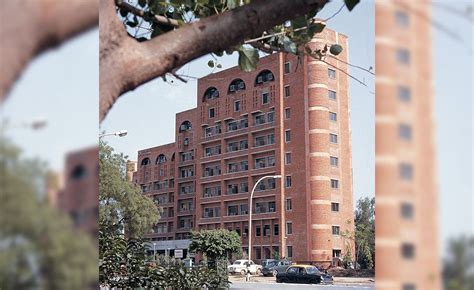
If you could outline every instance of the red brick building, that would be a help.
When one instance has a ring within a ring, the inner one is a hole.
[[[189,239],[191,230],[223,228],[237,231],[242,238],[244,252],[248,250],[248,208],[250,191],[260,177],[268,175],[282,175],[281,179],[266,179],[258,185],[253,200],[252,258],[256,260],[272,258],[275,253],[299,261],[331,261],[334,256],[342,256],[348,248],[354,254],[354,244],[342,236],[345,231],[353,231],[353,207],[350,115],[347,72],[348,48],[348,37],[327,29],[312,40],[310,44],[314,48],[338,42],[344,49],[337,59],[326,58],[331,65],[306,57],[299,62],[295,56],[279,53],[262,58],[255,72],[245,73],[234,67],[199,79],[197,91],[197,108],[176,114],[176,139],[173,143],[138,151],[138,168],[133,180],[164,209],[163,216],[150,236],[156,242],[157,250],[180,248]]]
[[[64,185],[63,189],[59,191],[57,198],[57,207],[71,216],[75,228],[88,232],[92,236],[93,240],[97,241],[98,235],[98,219],[99,211],[98,207],[99,183],[98,146],[89,148],[67,154],[65,162],[65,168],[63,173]]]

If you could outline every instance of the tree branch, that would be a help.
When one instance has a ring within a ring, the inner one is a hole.
[[[265,31],[290,19],[309,13],[313,13],[321,9],[328,0],[296,0],[292,1],[282,0],[267,1],[263,0],[255,0],[248,4],[217,15],[211,16],[192,23],[184,25],[177,29],[144,42],[138,42],[126,36],[126,33],[115,12],[115,0],[101,0],[100,5],[100,32],[101,36],[100,43],[100,120],[103,121],[107,113],[121,95],[149,81],[191,61],[203,55],[216,51],[221,51],[243,43],[245,39],[259,36]]]
[[[146,13],[142,10],[122,0],[115,0],[115,2],[116,6],[135,15],[140,17],[145,18]],[[152,19],[154,22],[174,27],[178,27],[179,26],[179,22],[177,20],[168,18],[169,17],[158,15],[154,15],[153,19]]]
[[[98,7],[97,0],[70,0],[66,1],[44,0],[17,0],[13,1],[0,1],[0,50],[1,54],[0,61],[0,104],[4,101],[12,86],[31,59],[42,52],[58,45],[82,32],[98,25]]]

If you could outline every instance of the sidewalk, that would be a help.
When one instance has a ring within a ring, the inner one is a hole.
[[[375,283],[375,281],[373,277],[371,278],[363,277],[365,278],[355,277],[333,277],[334,281],[334,284],[343,285],[370,285]]]

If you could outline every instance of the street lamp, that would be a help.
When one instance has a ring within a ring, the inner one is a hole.
[[[104,133],[99,135],[99,138],[102,138],[108,136],[112,136],[123,137],[127,135],[128,134],[127,130],[120,130],[122,131],[118,131],[113,133]]]
[[[156,261],[156,252],[155,248],[156,246],[156,242],[153,242],[153,261]]]
[[[254,184],[249,200],[249,232],[248,251],[248,262],[250,266],[251,254],[251,248],[252,228],[252,201],[254,192],[257,186],[262,180],[271,178],[275,179],[282,178],[282,176],[280,175],[267,175],[269,176],[264,176],[257,180],[258,181]]]

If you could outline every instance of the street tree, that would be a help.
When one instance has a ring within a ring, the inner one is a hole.
[[[463,290],[474,289],[474,236],[458,236],[460,237],[453,238],[448,241],[447,254],[444,260],[443,267],[443,274],[445,289],[450,290]]]
[[[47,201],[44,187],[46,175],[46,167],[41,161],[22,158],[20,150],[13,144],[0,136],[0,182],[1,186],[0,203],[0,220],[2,224],[0,228],[0,289],[85,289],[97,283],[97,250],[91,238],[86,233],[80,233],[75,230],[69,217],[51,206]]]
[[[152,199],[142,193],[141,189],[130,181],[127,176],[127,157],[122,153],[114,153],[114,149],[101,140],[99,146],[99,223],[101,231],[111,235],[117,235],[124,232],[130,237],[135,238],[140,238],[150,231],[160,218],[160,211]]]
[[[356,257],[356,262],[364,269],[373,269],[375,257],[375,198],[364,197],[358,200],[355,213],[355,235]]]

